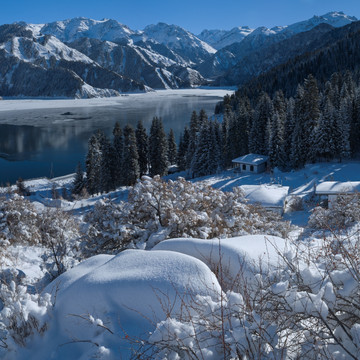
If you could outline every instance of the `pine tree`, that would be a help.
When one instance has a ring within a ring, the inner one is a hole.
[[[236,129],[235,116],[230,107],[231,106],[226,106],[223,118],[221,130],[222,130],[222,150],[223,168],[227,168],[231,165],[231,161],[235,158],[232,150],[233,144],[237,142],[236,135]]]
[[[88,150],[86,160],[86,187],[89,194],[94,194],[100,191],[100,176],[102,156],[99,142],[97,137],[94,133],[90,138],[88,142]]]
[[[351,156],[350,128],[351,126],[351,104],[352,102],[350,98],[345,98],[341,100],[340,108],[336,115],[335,119],[337,127],[339,130],[339,138],[337,139],[337,143],[338,153],[340,160],[345,159],[349,159]]]
[[[177,158],[177,162],[179,170],[182,171],[186,170],[186,163],[187,151],[189,147],[189,143],[190,135],[188,127],[185,126],[184,131],[184,132],[180,137],[178,153]]]
[[[334,158],[336,151],[335,144],[336,134],[334,131],[334,108],[328,99],[324,110],[320,117],[320,118],[314,134],[314,148],[316,151],[316,155],[318,159],[324,159],[328,161]]]
[[[199,120],[196,111],[193,111],[192,116],[191,114],[189,133],[189,143],[188,148],[186,152],[186,169],[190,169],[192,163],[193,157],[195,153],[197,145],[197,137],[199,133],[200,128],[199,124]]]
[[[123,176],[123,161],[124,141],[122,131],[122,130],[119,123],[117,122],[113,130],[113,166],[113,176],[115,188],[116,187],[123,185],[124,181]]]
[[[251,126],[251,108],[249,103],[243,100],[239,105],[237,113],[238,135],[238,143],[236,147],[235,146],[235,151],[234,158],[244,155],[249,153],[249,130]]]
[[[197,177],[206,175],[210,173],[210,168],[211,168],[210,164],[211,160],[210,158],[211,138],[210,139],[211,134],[209,121],[202,124],[199,135],[196,150],[193,159],[191,169],[193,177]]]
[[[148,136],[144,127],[141,121],[139,121],[137,125],[136,132],[136,140],[137,148],[139,159],[140,177],[148,173],[149,163],[149,141]]]
[[[263,93],[260,97],[255,110],[253,118],[252,125],[249,136],[249,149],[251,153],[263,154],[266,155],[268,151],[266,144],[266,131],[268,122],[272,119],[273,113],[273,106],[272,102],[267,93]]]
[[[124,183],[126,186],[130,186],[134,184],[140,175],[140,170],[138,160],[139,158],[137,150],[136,141],[135,131],[130,125],[126,125],[124,129],[124,146],[123,161]]]
[[[302,122],[302,126],[304,133],[303,137],[304,143],[303,151],[304,163],[308,157],[307,154],[312,152],[315,144],[313,142],[313,137],[312,135],[318,122],[321,113],[320,108],[320,96],[318,88],[316,79],[310,74],[304,81],[304,91],[303,96],[301,100],[301,114],[297,120]]]
[[[209,121],[210,131],[209,129],[210,136],[210,140],[209,159],[208,174],[212,174],[220,171],[222,167],[222,153],[221,134],[221,130],[220,125],[218,121]]]
[[[171,128],[168,135],[168,160],[170,164],[171,165],[172,165],[176,164],[177,158],[177,147],[173,130]]]
[[[110,142],[108,138],[102,131],[98,131],[97,134],[98,140],[100,147],[101,158],[100,169],[100,186],[99,191],[107,193],[115,188],[114,184],[113,173],[114,173],[113,166],[113,156],[114,152]]]
[[[199,132],[202,125],[207,123],[208,118],[207,114],[204,109],[201,109],[199,113],[198,120]]]
[[[166,135],[163,128],[162,120],[156,117],[154,117],[152,121],[150,132],[149,143],[149,155],[151,168],[150,169],[150,174],[153,176],[158,175],[162,176],[167,174],[168,165],[167,152],[168,154],[167,144],[167,140]]]
[[[81,164],[79,161],[77,166],[74,180],[72,184],[72,194],[77,195],[81,194],[85,185],[85,180],[84,175]]]

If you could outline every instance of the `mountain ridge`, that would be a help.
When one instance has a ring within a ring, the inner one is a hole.
[[[325,25],[339,27],[355,21],[356,17],[346,15],[342,12],[331,12],[326,14],[286,26],[249,28],[245,26],[236,27],[228,31],[205,30],[198,37],[180,26],[163,23],[148,25],[142,30],[135,30],[113,19],[95,20],[81,17],[43,24],[29,24],[22,22],[0,26],[0,96],[55,96],[74,97],[115,96],[122,92],[147,91],[154,89],[185,88],[209,84],[236,85],[284,61],[295,54],[295,49],[301,53],[302,49],[284,41],[314,29],[312,37],[322,36]],[[217,42],[217,46],[213,46],[200,38],[206,36]],[[275,44],[287,45],[281,50],[287,56],[278,56],[279,47]],[[259,64],[262,54],[266,54],[266,65]],[[301,35],[302,42],[307,43],[306,35]],[[322,30],[315,27],[325,24]]]

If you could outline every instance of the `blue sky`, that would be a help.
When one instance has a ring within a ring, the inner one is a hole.
[[[113,18],[135,30],[143,29],[147,25],[161,21],[166,23],[180,25],[196,34],[205,29],[230,29],[235,26],[246,25],[251,27],[264,26],[271,27],[277,25],[285,25],[310,18],[314,15],[321,15],[330,11],[343,11],[349,15],[353,15],[360,18],[360,0],[354,0],[249,0],[245,1],[241,0],[0,0],[0,24],[9,23],[16,21],[24,21],[34,23],[41,23],[81,16],[97,19],[108,18]]]

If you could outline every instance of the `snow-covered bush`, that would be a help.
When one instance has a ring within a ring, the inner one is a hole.
[[[38,215],[33,205],[21,195],[13,194],[7,197],[3,197],[0,202],[0,238],[4,244],[15,243],[38,244],[40,241],[40,235],[38,227],[37,228]]]
[[[145,177],[130,190],[127,203],[116,204],[108,200],[99,201],[93,210],[84,219],[90,224],[86,230],[87,247],[90,253],[119,250],[129,247],[142,247],[151,248],[156,244],[164,239],[178,237],[194,237],[199,238],[230,237],[247,234],[262,233],[284,236],[289,229],[289,224],[282,221],[277,214],[268,212],[263,208],[247,204],[243,194],[239,188],[234,188],[234,192],[224,192],[199,183],[192,183],[180,178],[176,181],[164,181],[158,175],[152,179]]]
[[[37,294],[32,295],[27,293],[26,286],[21,285],[16,279],[18,274],[16,270],[12,270],[13,276],[6,282],[3,278],[0,288],[0,357],[4,356],[17,351],[18,347],[23,347],[27,345],[34,335],[42,335],[47,329],[49,319],[49,315],[52,308],[51,297],[48,293],[41,296]]]
[[[37,225],[39,230],[41,243],[47,250],[43,256],[48,271],[53,278],[59,275],[76,264],[80,255],[77,250],[77,243],[79,236],[79,232],[78,225],[74,217],[60,209],[47,209],[39,215]]]
[[[285,262],[270,277],[254,273],[257,284],[241,283],[233,286],[239,293],[235,294],[230,291],[218,302],[199,297],[178,317],[171,317],[159,323],[147,342],[154,352],[154,358],[191,359],[313,359],[360,359],[360,297],[360,239],[343,239],[335,237],[325,239],[316,244],[294,244],[291,252],[280,254]],[[239,274],[238,281],[242,282],[245,277]]]
[[[309,226],[316,229],[320,229],[333,230],[342,229],[354,223],[360,221],[360,198],[359,194],[353,194],[351,195],[339,195],[329,204],[328,208],[324,208],[319,206],[314,209],[309,219]]]
[[[44,256],[44,261],[52,278],[57,276],[73,265],[76,256],[74,248],[79,237],[78,225],[74,217],[60,209],[47,209],[43,211],[37,210],[32,203],[23,197],[16,194],[10,194],[0,202],[0,238],[3,246],[12,244],[35,245],[43,246],[45,251]]]

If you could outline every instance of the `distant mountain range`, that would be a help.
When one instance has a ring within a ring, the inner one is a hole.
[[[115,20],[105,19],[100,21],[84,18],[77,18],[45,24],[28,24],[22,22],[0,26],[0,96],[9,97],[73,97],[80,98],[117,95],[122,92],[142,92],[154,89],[183,88],[211,84],[237,85],[273,67],[320,45],[319,40],[324,41],[324,34],[335,28],[344,26],[358,20],[341,12],[332,12],[321,16],[315,16],[311,19],[287,26],[269,29],[265,27],[254,29],[244,26],[227,31],[221,30],[204,30],[197,36],[178,26],[162,23],[147,26],[143,31],[135,31]]]

